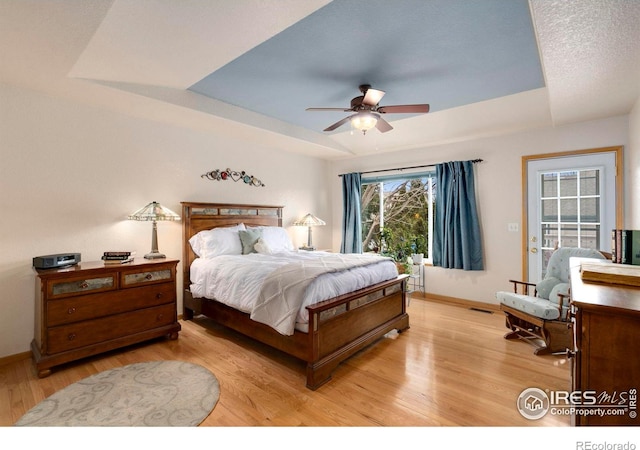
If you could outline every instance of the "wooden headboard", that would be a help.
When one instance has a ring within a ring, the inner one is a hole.
[[[203,203],[189,202],[181,202],[182,206],[183,236],[182,250],[183,256],[182,260],[183,266],[183,280],[184,288],[188,290],[190,283],[190,266],[197,256],[193,251],[189,243],[189,239],[198,232],[218,227],[232,226],[242,223],[248,226],[282,226],[282,206],[248,205],[240,204]]]

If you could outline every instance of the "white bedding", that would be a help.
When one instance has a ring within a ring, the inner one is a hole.
[[[251,314],[258,299],[264,279],[275,270],[285,265],[300,261],[331,257],[331,253],[324,252],[293,251],[274,254],[253,253],[246,255],[223,255],[208,259],[197,258],[190,267],[191,294],[197,298],[202,297],[214,299],[246,313]],[[395,278],[398,274],[394,261],[371,254],[372,264],[362,267],[357,267],[342,271],[323,274],[309,284],[304,295],[297,315],[295,328],[301,331],[307,332],[308,313],[306,306],[380,282]]]

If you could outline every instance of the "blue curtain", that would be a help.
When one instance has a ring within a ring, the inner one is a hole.
[[[483,270],[483,251],[475,195],[473,161],[455,161],[436,165],[437,189],[435,208],[433,264],[440,267],[470,270]]]
[[[340,253],[362,253],[361,208],[360,200],[361,196],[361,173],[342,174],[343,203],[342,240]]]

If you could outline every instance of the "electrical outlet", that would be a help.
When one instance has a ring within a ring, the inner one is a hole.
[[[519,230],[519,224],[517,223],[508,223],[508,231],[511,232],[518,232]]]

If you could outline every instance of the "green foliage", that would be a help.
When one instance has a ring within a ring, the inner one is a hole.
[[[373,251],[393,257],[397,261],[405,262],[407,257],[414,253],[422,253],[428,256],[428,178],[423,178],[386,183],[384,191],[384,228],[380,228],[380,183],[364,185],[361,200],[362,204],[363,230],[363,247],[365,251]]]

